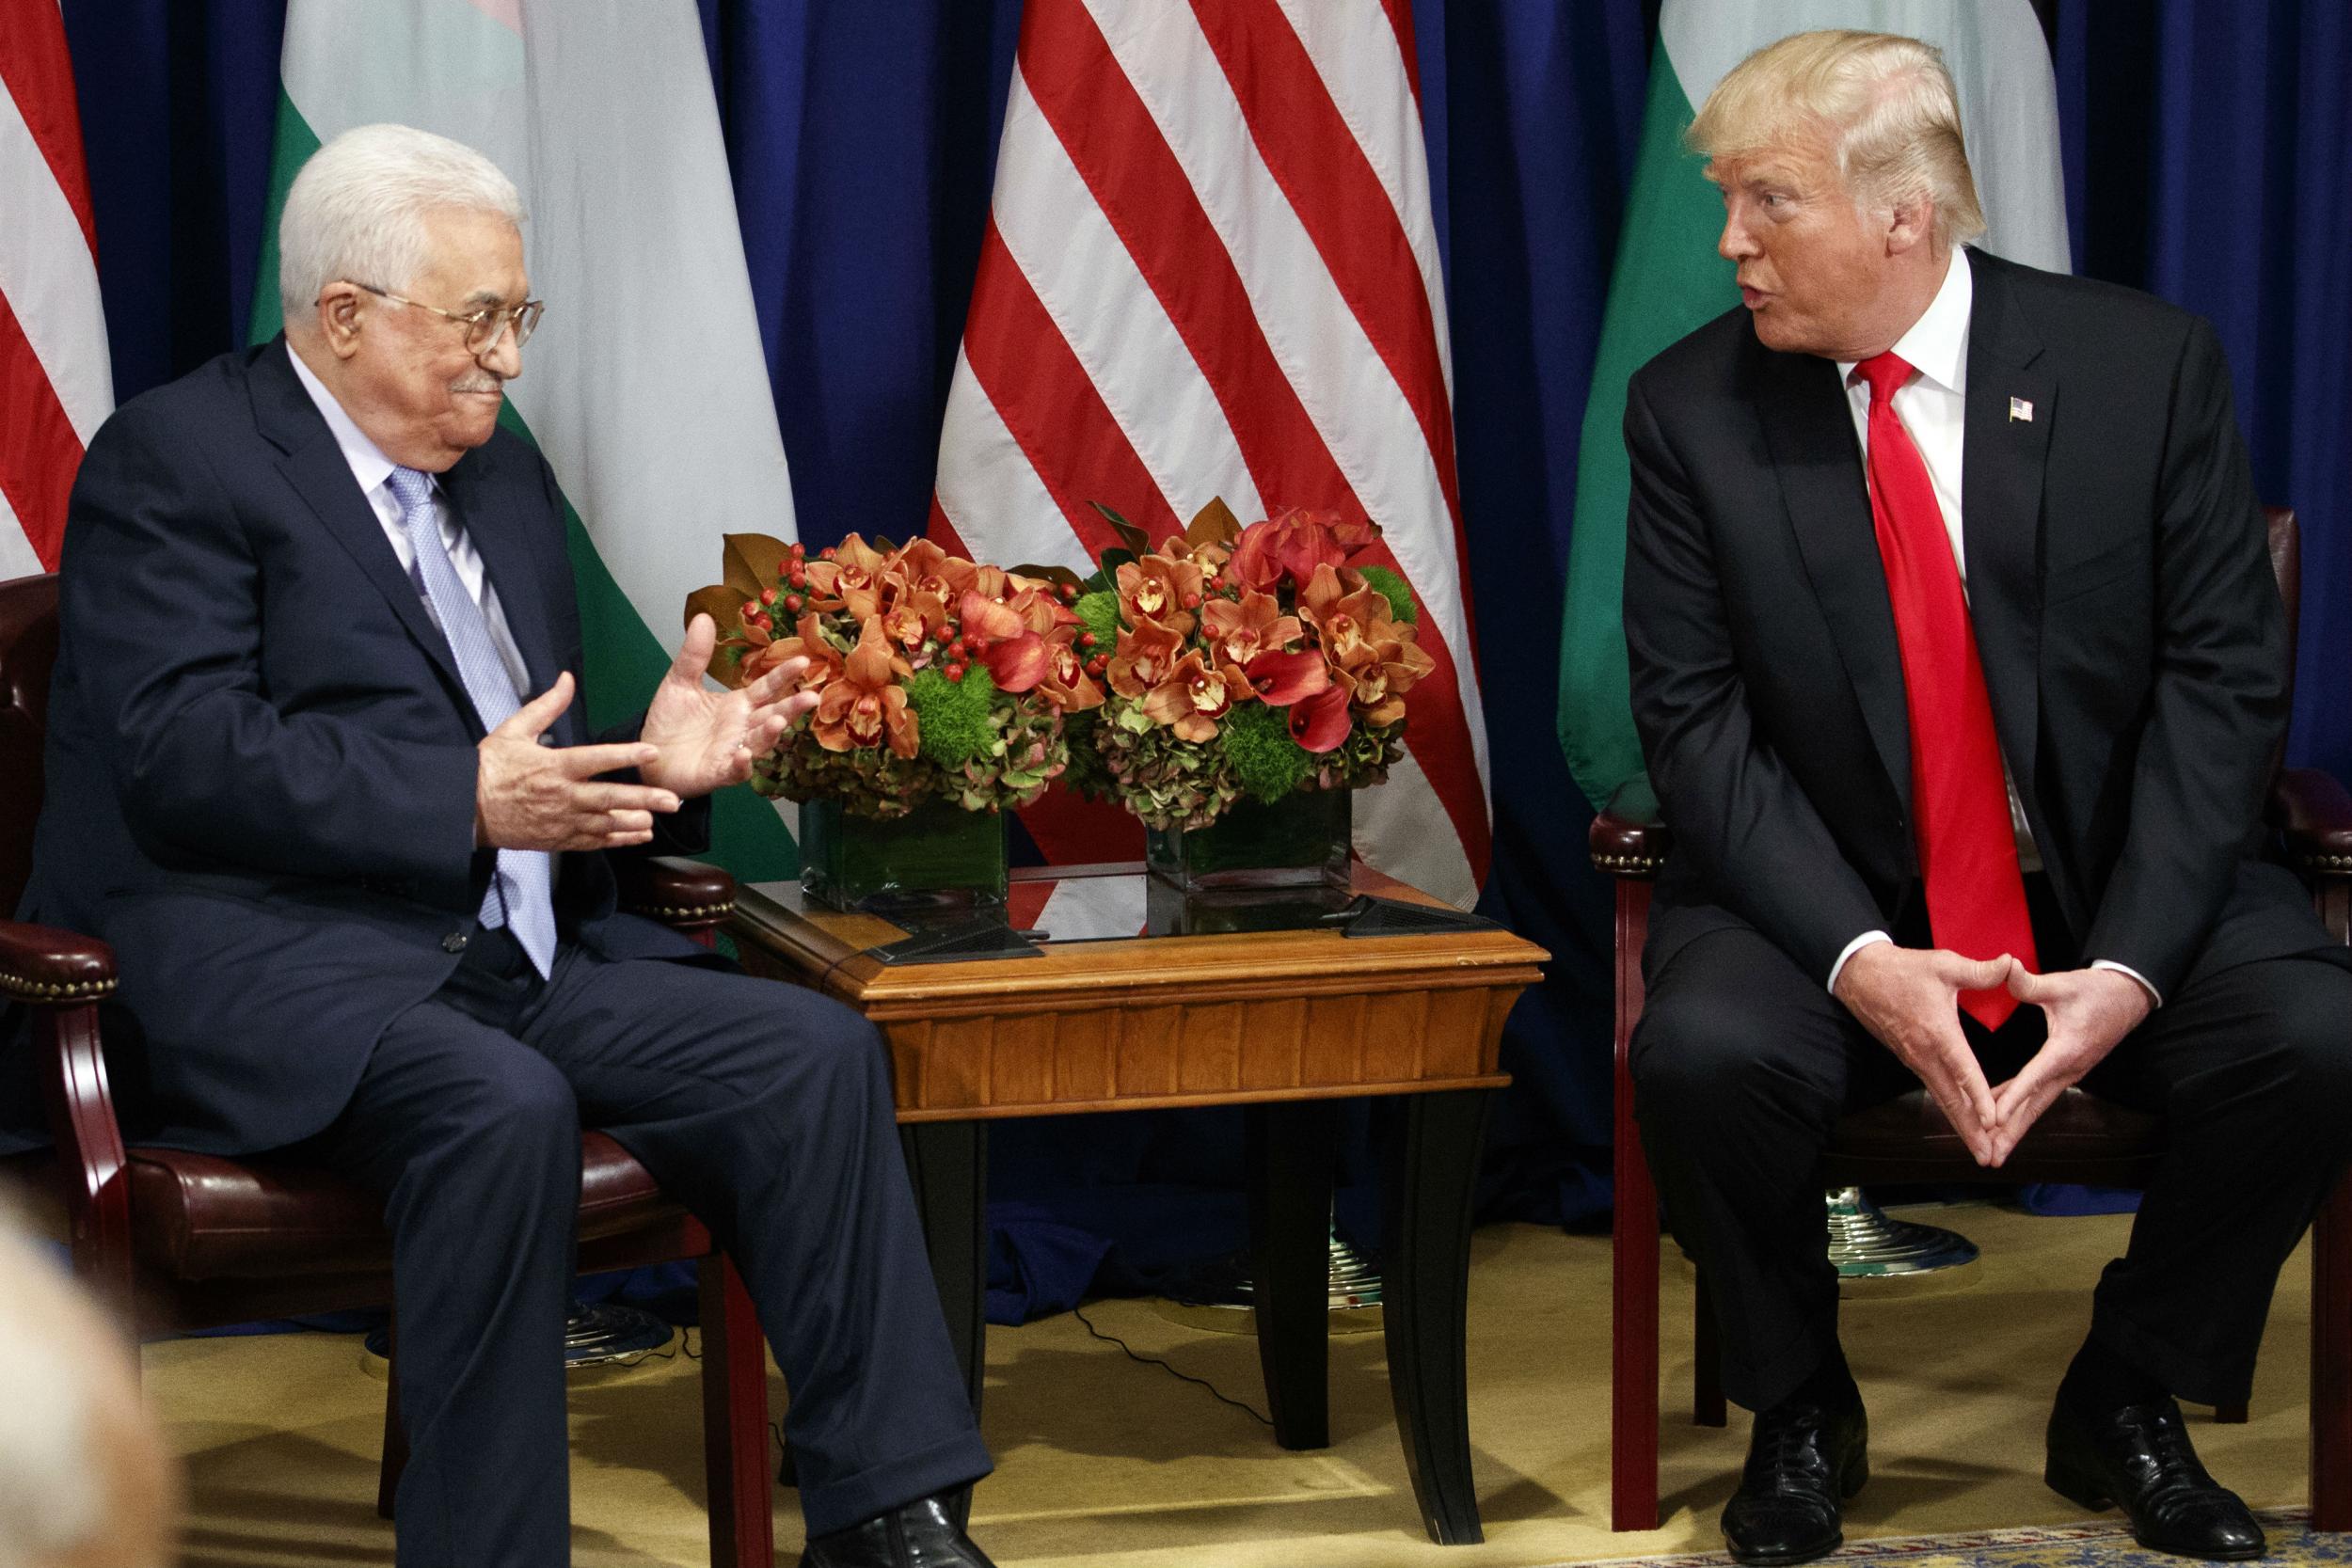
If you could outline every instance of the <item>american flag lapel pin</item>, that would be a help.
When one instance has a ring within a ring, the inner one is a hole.
[[[2034,416],[2034,404],[2028,400],[2012,396],[2009,402],[2009,417],[2011,421],[2019,421],[2031,422]]]

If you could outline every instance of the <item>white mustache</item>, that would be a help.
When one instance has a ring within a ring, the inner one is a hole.
[[[454,392],[498,392],[502,390],[502,381],[495,378],[469,379],[451,384],[451,390]]]

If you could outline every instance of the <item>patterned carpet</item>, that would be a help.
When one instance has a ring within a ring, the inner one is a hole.
[[[2148,1551],[2134,1543],[2127,1527],[2121,1522],[1879,1539],[1850,1543],[1822,1560],[1843,1568],[2184,1568],[2185,1559]],[[2272,1548],[2262,1562],[2282,1564],[2352,1564],[2352,1534],[2315,1532],[2307,1528],[2308,1510],[2298,1508],[2257,1511]],[[1731,1560],[1721,1552],[1672,1554],[1581,1562],[1575,1568],[1724,1568]]]

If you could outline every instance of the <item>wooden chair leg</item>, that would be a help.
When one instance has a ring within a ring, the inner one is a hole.
[[[2312,1273],[2310,1505],[2312,1528],[2331,1531],[2352,1529],[2352,1174],[2345,1176],[2323,1206],[2313,1227]]]
[[[1696,1277],[1693,1312],[1693,1424],[1722,1429],[1727,1422],[1727,1407],[1722,1385],[1722,1360],[1716,1321],[1707,1276],[1701,1271]]]
[[[397,1490],[410,1452],[401,1418],[399,1402],[397,1323],[396,1315],[387,1322],[387,1386],[377,1505],[378,1515],[387,1520],[394,1519]]]
[[[1645,1530],[1658,1528],[1659,1368],[1659,1220],[1655,1188],[1641,1147],[1627,1054],[1629,1038],[1643,1003],[1638,943],[1629,933],[1645,926],[1648,884],[1620,880],[1617,894],[1615,1060],[1613,1096],[1613,1351],[1612,1387],[1612,1529]]]
[[[713,1568],[773,1568],[774,1555],[769,1482],[767,1380],[764,1340],[752,1302],[735,1267],[723,1254],[713,1252],[699,1264],[699,1311],[703,1339],[702,1373],[709,1535]]]

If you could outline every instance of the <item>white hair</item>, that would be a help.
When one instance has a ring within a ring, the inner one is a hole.
[[[303,165],[289,189],[279,224],[279,293],[284,320],[290,326],[310,319],[322,290],[340,279],[400,293],[428,261],[424,215],[440,208],[496,213],[518,227],[526,220],[523,205],[514,183],[483,153],[455,141],[417,128],[389,123],[356,127],[330,139]]]

